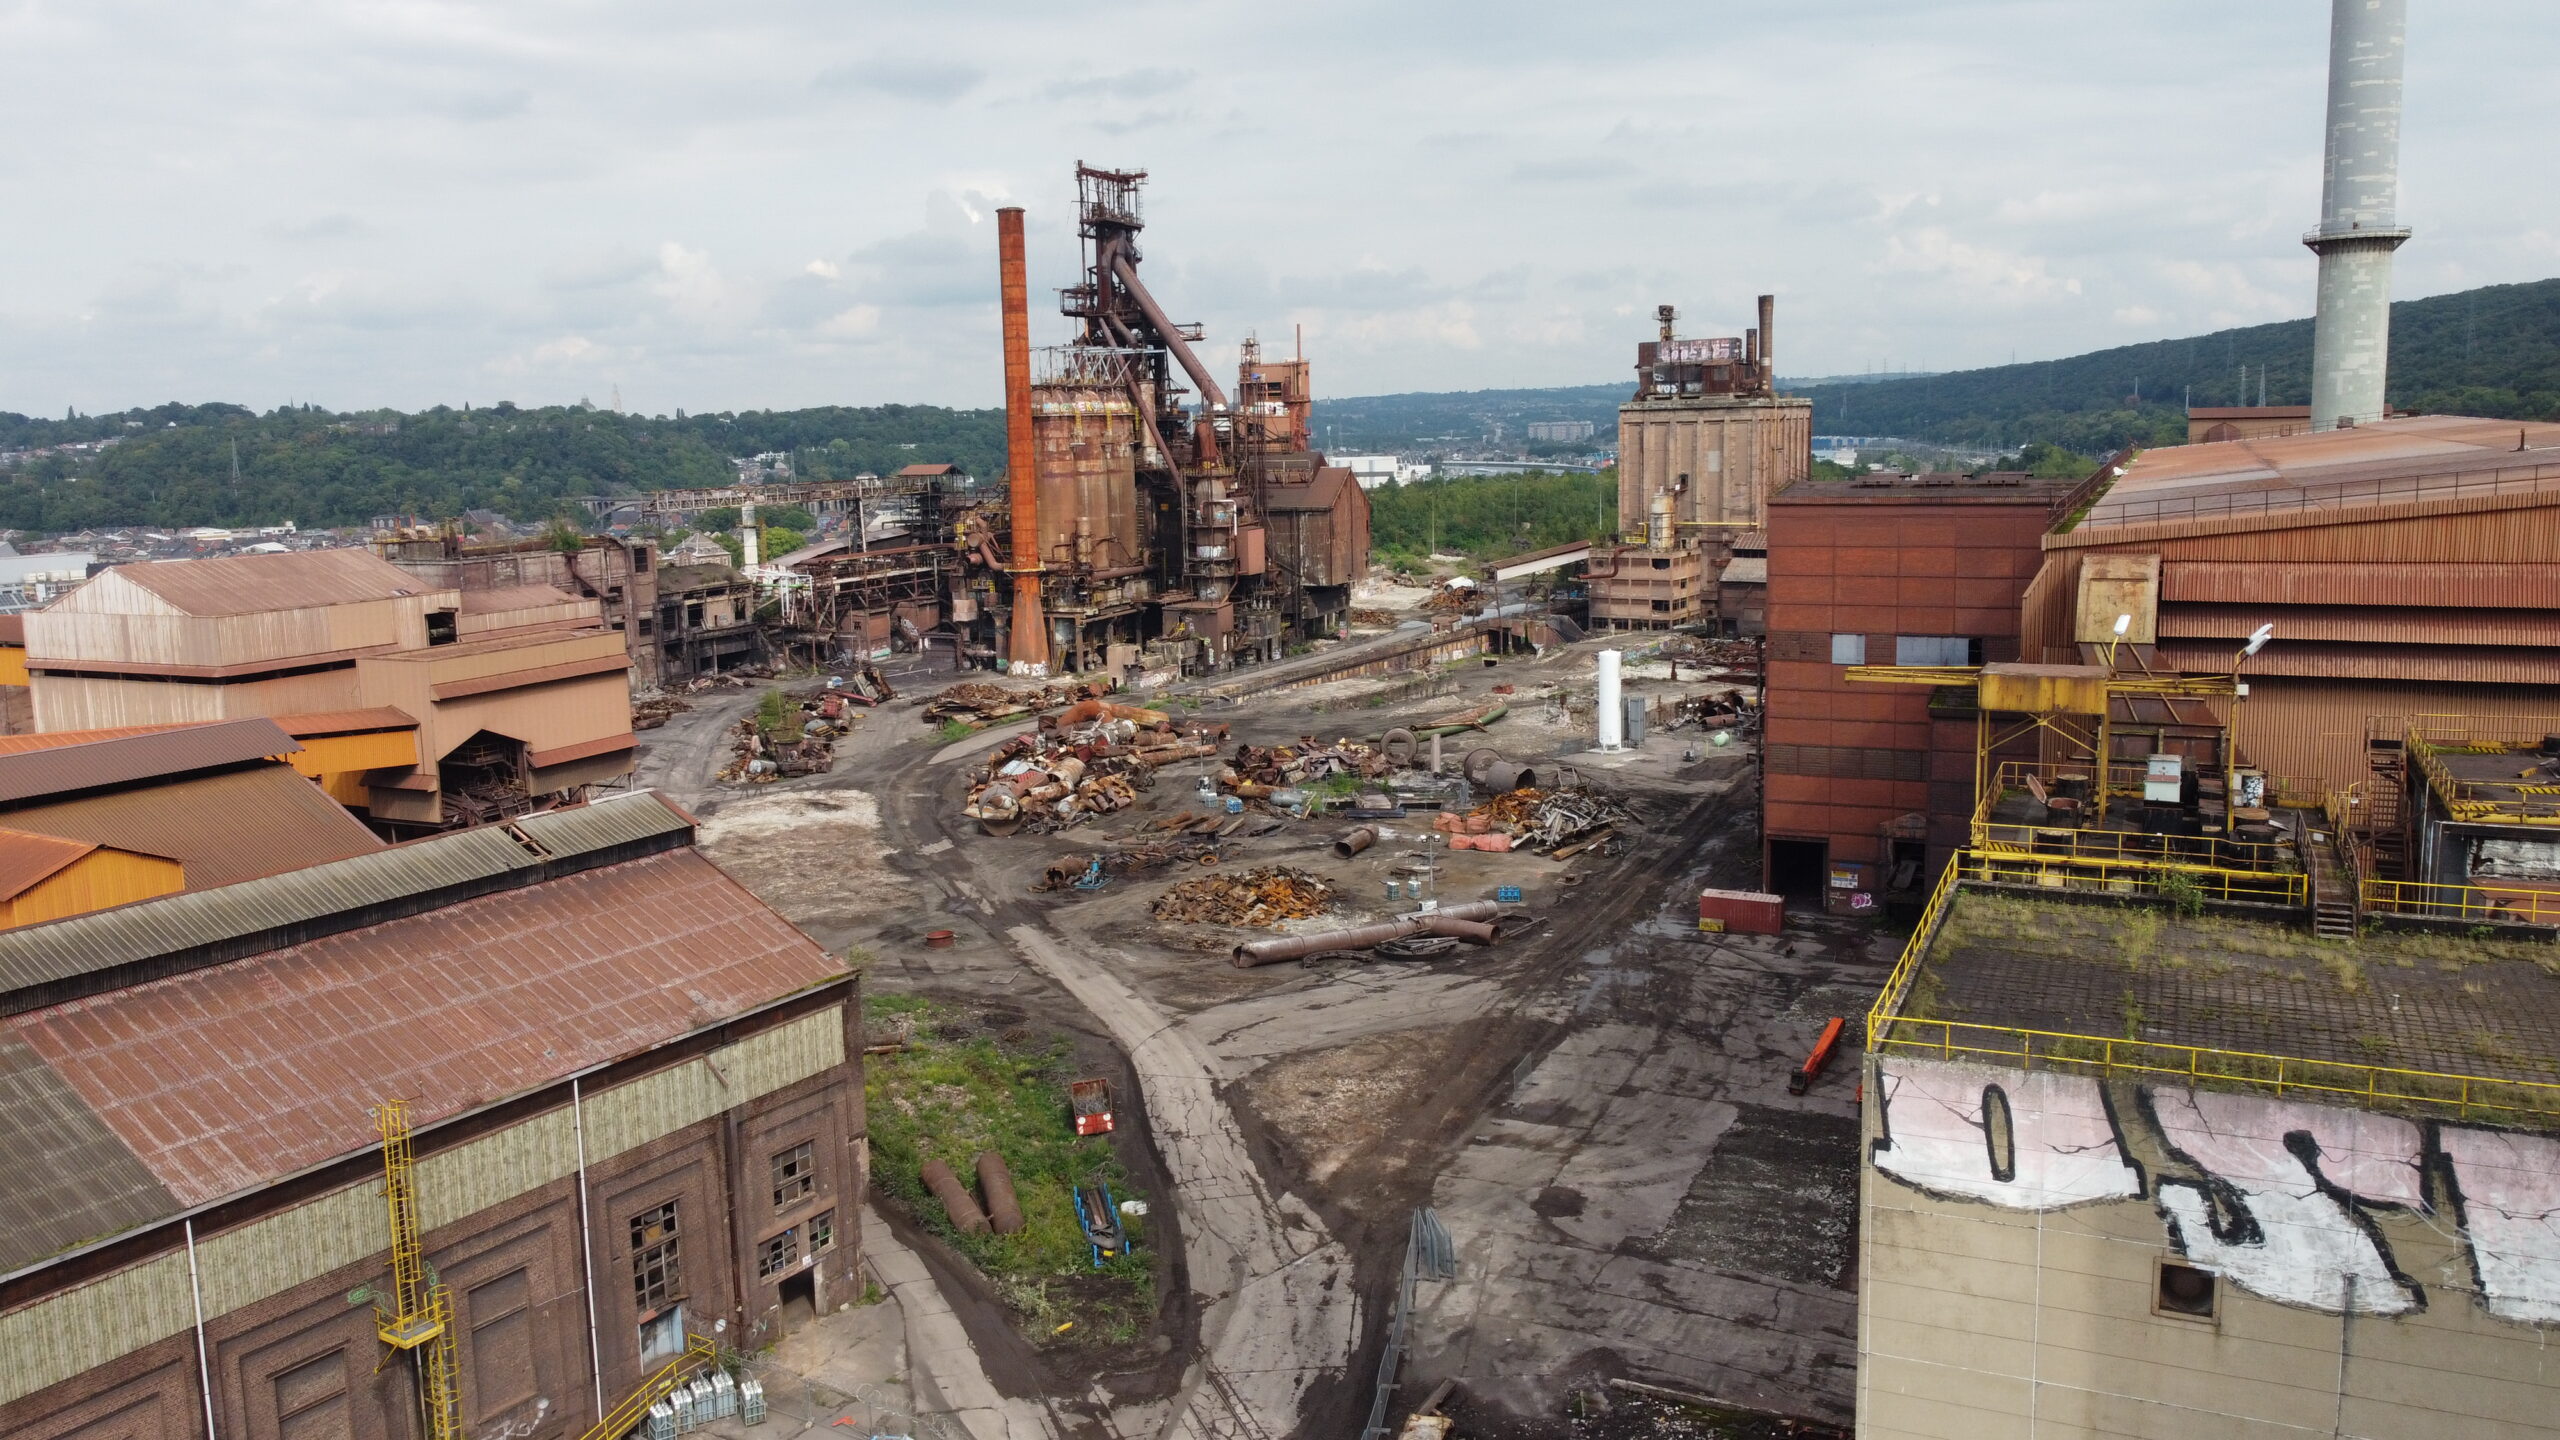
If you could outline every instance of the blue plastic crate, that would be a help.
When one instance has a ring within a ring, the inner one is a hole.
[[[1497,888],[1497,900],[1506,903],[1516,903],[1521,901],[1522,897],[1521,887],[1514,885],[1504,885]]]

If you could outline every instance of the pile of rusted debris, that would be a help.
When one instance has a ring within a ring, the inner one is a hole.
[[[1245,799],[1267,799],[1284,788],[1319,782],[1338,774],[1373,780],[1385,776],[1392,767],[1382,750],[1344,737],[1330,745],[1321,744],[1312,736],[1302,736],[1297,744],[1269,747],[1240,744],[1216,777],[1219,788]]]
[[[1486,604],[1485,590],[1469,577],[1447,577],[1435,583],[1432,593],[1422,602],[1420,609],[1432,615],[1447,618],[1471,617],[1482,612]]]
[[[1362,607],[1354,607],[1349,614],[1349,624],[1359,628],[1393,628],[1400,622],[1392,612],[1381,609]]]
[[[1331,885],[1310,873],[1286,866],[1272,866],[1192,878],[1170,887],[1151,904],[1151,915],[1160,920],[1272,929],[1283,921],[1316,917],[1330,909],[1335,895]]]
[[[1084,697],[1053,719],[1045,716],[1037,733],[1011,737],[996,748],[974,778],[964,815],[977,820],[987,834],[1045,833],[1128,808],[1142,791],[1153,787],[1156,768],[1179,760],[1214,755],[1225,725],[1175,720],[1164,713]]]
[[[692,707],[689,701],[660,691],[648,691],[635,694],[632,700],[632,727],[635,732],[660,728],[674,715],[690,711]]]
[[[920,713],[925,723],[937,726],[956,721],[974,729],[1022,718],[1109,693],[1107,687],[1092,683],[1060,683],[1021,688],[981,681],[963,681],[947,687],[929,700]]]
[[[1571,787],[1548,791],[1526,788],[1509,790],[1462,814],[1445,812],[1434,818],[1434,830],[1446,835],[1449,848],[1503,852],[1518,849],[1539,851],[1559,860],[1604,847],[1615,838],[1629,814],[1621,807],[1585,788]]]

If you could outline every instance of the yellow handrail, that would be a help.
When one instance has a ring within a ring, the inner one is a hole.
[[[693,1368],[718,1360],[717,1344],[712,1338],[689,1332],[687,1348],[629,1394],[583,1436],[581,1440],[618,1440],[641,1422],[650,1408],[671,1393]]]
[[[2521,886],[2509,888],[2471,884],[2443,884],[2421,881],[2367,879],[2362,882],[2362,898],[2366,911],[2449,920],[2560,925],[2560,892]]]
[[[1866,1049],[1930,1054],[1942,1059],[1970,1058],[2024,1066],[2088,1066],[2103,1073],[2164,1074],[2188,1084],[2215,1081],[2352,1097],[2366,1105],[2382,1102],[2449,1106],[2466,1115],[2475,1110],[2543,1116],[2560,1114],[2560,1084],[2508,1080],[2153,1041],[2142,1041],[2011,1026],[1910,1017],[1899,1013],[1962,885],[1982,858],[1960,850],[1943,872],[1918,923],[1868,1015]],[[2369,888],[2399,882],[2367,882]]]

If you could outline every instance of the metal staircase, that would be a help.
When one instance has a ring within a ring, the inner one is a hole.
[[[2368,733],[2368,765],[2373,779],[2359,818],[2359,831],[2370,855],[2373,879],[2404,880],[2411,878],[2408,809],[2409,762],[2404,734]]]
[[[449,1293],[425,1262],[417,1212],[413,1161],[405,1100],[387,1099],[376,1108],[385,1168],[384,1190],[391,1236],[393,1306],[387,1309],[375,1298],[378,1335],[387,1346],[410,1354],[416,1368],[424,1434],[428,1440],[464,1440]]]

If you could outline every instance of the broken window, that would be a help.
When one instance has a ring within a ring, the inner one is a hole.
[[[644,1319],[669,1305],[682,1294],[679,1251],[679,1219],[677,1202],[672,1200],[632,1218],[630,1226],[635,1305]]]
[[[2157,1265],[2155,1309],[2159,1313],[2184,1317],[2210,1319],[2216,1314],[2217,1277],[2209,1270],[2163,1258]]]
[[[441,610],[428,613],[425,618],[428,644],[434,646],[456,643],[458,637],[458,624],[456,611]]]
[[[774,1209],[781,1211],[813,1194],[815,1189],[814,1143],[804,1141],[773,1156],[771,1172]]]
[[[797,1261],[799,1254],[799,1243],[797,1227],[786,1229],[779,1234],[764,1241],[760,1248],[758,1273],[760,1278],[770,1279],[788,1270]]]
[[[1896,636],[1896,664],[1908,666],[1939,666],[1958,667],[1980,664],[1981,641],[1968,637]]]
[[[833,1247],[835,1216],[833,1210],[820,1214],[809,1222],[808,1248],[811,1254],[821,1253]]]

